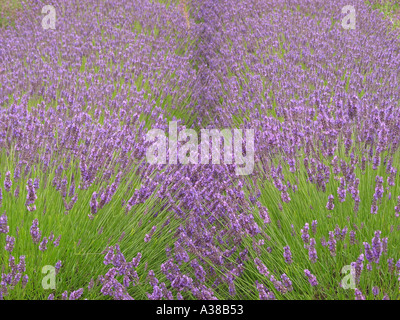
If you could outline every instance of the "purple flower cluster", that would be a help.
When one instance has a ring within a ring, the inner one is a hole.
[[[36,189],[33,183],[32,179],[29,179],[26,187],[27,191],[28,191],[26,199],[25,206],[27,207],[28,211],[32,211],[36,210],[36,205],[35,207],[34,203],[37,198],[36,191]]]
[[[36,220],[33,220],[32,225],[30,229],[30,232],[33,242],[37,244],[40,242],[41,238],[41,233],[39,227],[38,228],[39,223],[38,219],[34,219]]]
[[[382,232],[378,230],[374,232],[374,237],[372,238],[371,245],[367,242],[363,242],[365,252],[365,256],[368,261],[370,262],[374,262],[377,264],[379,264],[380,259],[382,255],[387,253],[387,246],[388,238],[380,238]]]
[[[328,198],[328,202],[326,206],[327,209],[329,210],[333,210],[334,208],[334,202],[333,204],[334,197],[333,195],[329,195]]]
[[[314,1],[310,10],[310,1],[268,1],[192,0],[188,9],[159,1],[137,0],[118,0],[110,2],[65,0],[54,3],[57,13],[57,28],[51,32],[42,28],[37,12],[41,12],[41,1],[33,1],[16,20],[16,28],[0,29],[0,149],[13,154],[13,165],[6,171],[0,194],[0,205],[24,193],[25,207],[29,214],[38,214],[46,181],[33,175],[39,170],[44,177],[53,177],[49,184],[61,196],[64,214],[73,212],[85,191],[90,193],[82,211],[94,224],[113,200],[123,203],[121,213],[129,214],[151,199],[173,214],[162,228],[148,224],[144,241],[149,247],[154,243],[155,237],[175,219],[179,222],[160,270],[149,270],[147,279],[152,288],[149,299],[182,299],[192,295],[198,299],[216,299],[216,293],[226,286],[233,297],[236,293],[237,279],[243,275],[245,263],[248,259],[280,294],[293,290],[292,282],[286,274],[277,279],[268,269],[262,252],[273,255],[276,246],[267,228],[285,229],[285,220],[276,217],[272,204],[265,204],[256,180],[269,181],[277,191],[277,206],[283,215],[301,189],[301,184],[292,177],[304,175],[308,184],[329,195],[325,207],[331,218],[348,202],[352,203],[355,216],[365,202],[373,215],[382,214],[384,195],[394,192],[397,169],[393,167],[400,144],[400,111],[395,104],[400,100],[399,81],[398,32],[389,31],[389,23],[365,5],[364,0],[354,0],[357,10],[357,28],[350,37],[339,25],[341,8],[348,3],[344,0]],[[167,131],[169,119],[177,120],[179,128],[255,128],[255,174],[249,179],[235,175],[236,164],[151,165],[145,161],[149,142],[145,138],[150,127]],[[104,264],[113,266],[99,278],[102,294],[117,299],[132,299],[129,289],[139,284],[138,268],[141,253],[128,263],[118,243],[105,251]],[[388,251],[388,240],[377,230],[371,243],[364,242],[364,252],[353,264],[358,284],[365,256],[370,270]],[[298,239],[308,251],[309,260],[315,264],[318,260],[316,247],[317,219],[305,224]],[[43,255],[48,254],[48,246],[59,247],[61,236],[43,237],[36,218],[30,228],[30,236]],[[339,254],[349,229],[337,227],[321,243],[333,258]],[[360,177],[370,166],[375,174],[375,190],[369,199],[360,199]],[[15,281],[26,284],[27,280],[11,261],[9,268],[16,271],[2,275],[1,298]],[[140,178],[140,186],[121,199],[116,196],[133,172]],[[255,282],[260,299],[275,300],[275,295],[262,282]],[[7,234],[4,247],[8,254],[15,251],[15,237]],[[293,261],[291,249],[287,244],[283,249],[283,257],[290,271]],[[6,213],[0,216],[0,235],[10,233]],[[61,299],[76,300],[82,296],[83,288],[70,293],[64,292]],[[316,278],[307,268],[304,272],[312,286],[319,285]],[[357,246],[356,231],[350,230],[350,245]],[[400,217],[400,195],[394,214]],[[292,226],[293,241],[300,225]],[[388,179],[383,178],[381,169],[384,164]],[[357,288],[355,295],[358,300],[364,297]],[[157,218],[152,205],[146,209]],[[56,265],[57,274],[62,266],[59,260]],[[318,217],[319,231],[324,222]]]
[[[256,287],[259,294],[259,299],[262,300],[276,300],[275,296],[273,292],[269,290],[268,289],[264,284],[260,283],[256,282]]]
[[[286,263],[291,264],[293,262],[292,258],[292,254],[289,246],[286,246],[282,249],[284,249],[284,251],[283,255],[285,259]]]
[[[312,263],[316,263],[318,258],[317,252],[315,247],[316,243],[315,239],[313,238],[310,239],[310,244],[308,248],[309,258],[309,259]]]
[[[64,300],[77,300],[82,296],[84,291],[83,288],[81,288],[77,290],[70,293],[69,298],[68,295],[68,291],[64,291],[61,296],[61,299]],[[54,300],[54,294],[50,294],[48,297],[48,300]]]
[[[62,262],[60,261],[58,261],[55,266],[55,273],[58,274],[62,266]]]
[[[138,253],[136,257],[130,262],[127,262],[123,254],[122,253],[118,244],[114,246],[108,247],[108,251],[104,258],[104,264],[106,265],[110,264],[114,266],[104,275],[99,278],[102,288],[101,290],[102,294],[110,296],[117,300],[132,300],[133,298],[128,294],[127,290],[132,282],[132,286],[135,286],[139,281],[139,277],[135,269],[136,269],[140,262],[141,257],[141,253]],[[116,278],[118,276],[123,276],[122,283]]]
[[[155,226],[153,226],[149,234],[146,234],[144,240],[146,243],[150,241],[152,237],[155,232],[157,227]]]
[[[364,254],[360,254],[356,261],[351,263],[351,267],[354,269],[352,270],[356,285],[357,284],[360,282],[361,271],[362,272],[364,265],[363,263],[364,259]]]
[[[333,231],[329,231],[329,241],[326,243],[329,245],[329,249],[331,256],[336,256],[336,243],[335,236]]]
[[[308,278],[309,282],[313,287],[318,285],[318,280],[317,282],[316,276],[315,276],[312,274],[311,273],[308,269],[305,269],[304,272],[305,276]]]
[[[364,296],[360,290],[356,288],[355,291],[355,300],[366,300],[365,296]]]
[[[304,243],[304,247],[307,248],[310,242],[309,229],[309,224],[307,223],[305,223],[305,225],[303,229],[301,229],[301,237]]]
[[[11,253],[13,250],[15,242],[15,238],[7,235],[6,238],[6,243],[5,250]]]
[[[14,256],[10,255],[8,260],[8,264],[9,272],[7,273],[4,272],[5,265],[3,266],[3,270],[1,274],[0,289],[0,300],[4,300],[2,299],[9,294],[11,290],[13,290],[20,282],[21,288],[25,288],[29,280],[28,274],[22,275],[26,270],[25,260],[25,256],[20,256],[18,265],[17,263],[16,265]]]
[[[10,192],[11,191],[12,183],[11,179],[11,175],[10,171],[7,171],[5,175],[4,186],[4,188],[6,192]]]
[[[0,233],[7,234],[9,231],[9,227],[7,223],[7,217],[5,213],[4,214],[0,216]]]

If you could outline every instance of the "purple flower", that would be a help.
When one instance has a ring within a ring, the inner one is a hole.
[[[97,193],[95,192],[93,192],[92,197],[90,202],[91,214],[91,215],[95,215],[96,214],[98,210]]]
[[[296,234],[296,232],[293,224],[291,224],[291,235],[294,237]]]
[[[94,284],[94,279],[92,278],[88,285],[88,289],[89,291],[93,288]]]
[[[304,272],[306,277],[308,278],[309,282],[313,287],[318,285],[318,282],[315,276],[312,274],[311,273],[308,269],[305,269]]]
[[[19,185],[17,185],[14,192],[14,197],[17,198],[19,197],[20,188]]]
[[[71,183],[69,191],[69,197],[73,197],[75,193],[75,179],[74,174],[72,174],[71,179]]]
[[[204,282],[206,278],[206,273],[203,268],[198,262],[195,258],[193,261],[192,259],[190,266],[194,269],[196,278],[201,282]]]
[[[10,171],[7,171],[5,175],[4,187],[6,192],[10,192],[12,186],[11,175]]]
[[[397,199],[397,205],[395,207],[395,216],[398,217],[400,216],[400,196],[398,196]]]
[[[22,273],[25,272],[26,269],[25,256],[20,256],[19,259],[19,265],[18,263],[17,268],[18,272]]]
[[[333,232],[334,231],[329,231],[329,242],[328,240],[329,249],[331,256],[336,256],[336,243],[335,236]]]
[[[30,229],[30,232],[33,242],[37,244],[39,243],[41,239],[41,235],[40,231],[38,227],[39,223],[38,219],[34,219],[32,225]]]
[[[147,293],[148,299],[151,300],[162,300],[163,296],[163,294],[161,288],[159,286],[155,285],[154,287],[153,285],[153,293],[151,294]]]
[[[396,264],[396,268],[398,273],[400,272],[400,259],[399,259]]]
[[[263,284],[259,283],[256,280],[256,287],[259,294],[259,299],[262,300],[275,300],[275,296],[274,296],[273,292],[269,291]]]
[[[356,237],[356,231],[352,230],[350,232],[350,245],[355,245],[356,241],[355,235]]]
[[[305,225],[303,229],[301,229],[301,237],[304,243],[304,247],[306,248],[308,246],[310,237],[308,231],[309,233],[309,224],[307,223],[305,223]]]
[[[276,290],[281,293],[284,294],[287,292],[287,288],[283,285],[281,281],[279,281],[271,274],[269,278],[269,279],[273,284]]]
[[[38,177],[36,177],[34,181],[33,185],[36,190],[39,189],[39,183],[40,181]]]
[[[292,282],[286,274],[282,274],[281,277],[283,284],[287,289],[289,291],[293,291],[293,289]]]
[[[124,275],[123,280],[123,286],[124,284],[125,288],[128,288],[130,284],[130,280],[128,276],[126,275]]]
[[[292,258],[292,254],[289,246],[286,246],[282,249],[284,249],[284,251],[283,255],[285,259],[286,263],[291,264],[293,262]]]
[[[60,269],[61,269],[62,265],[62,264],[61,260],[57,262],[55,266],[55,273],[58,274]]]
[[[340,185],[338,189],[337,188],[338,197],[340,202],[344,202],[346,198],[346,190],[345,185],[346,187],[345,179],[342,177],[340,180]]]
[[[11,253],[13,250],[15,242],[15,238],[7,235],[6,238],[6,243],[5,250]]]
[[[312,263],[316,263],[318,258],[316,249],[315,248],[316,242],[314,238],[311,238],[310,240],[310,244],[308,249],[309,251],[309,258]]]
[[[287,203],[291,202],[289,201],[291,200],[289,195],[287,191],[287,186],[283,185],[282,187],[281,198],[282,202]]]
[[[384,191],[383,184],[383,177],[378,176],[377,175],[375,180],[376,182],[374,197],[377,200],[382,198],[383,196]]]
[[[384,237],[386,238],[382,238],[381,241],[381,250],[383,254],[387,255],[388,247],[388,237]]]
[[[26,288],[25,287],[27,284],[29,280],[29,279],[28,275],[24,275],[22,278],[21,285],[22,283],[22,288]]]
[[[269,216],[268,209],[265,207],[260,205],[259,208],[259,214],[261,218],[265,224],[269,224],[271,221]]]
[[[389,273],[392,273],[394,270],[394,260],[393,258],[389,258],[388,260],[387,258],[388,268]]]
[[[316,234],[317,230],[317,220],[313,220],[312,223],[312,231],[314,235]]]
[[[55,241],[53,243],[54,247],[57,247],[59,244],[61,239],[61,235],[59,235]]]
[[[156,226],[153,226],[150,232],[150,233],[145,235],[144,242],[146,242],[146,243],[150,241],[152,237],[156,230]]]
[[[69,300],[78,300],[82,295],[84,290],[82,289],[84,288],[81,288],[77,290],[72,292],[69,297]]]
[[[5,234],[9,232],[9,226],[7,224],[7,217],[5,213],[1,216],[0,217],[0,233],[4,233]]]
[[[48,250],[47,249],[47,245],[48,241],[46,237],[45,236],[39,246],[39,250],[42,251]]]
[[[267,277],[269,277],[270,274],[267,267],[265,266],[259,258],[255,258],[254,261],[256,265],[259,272],[263,275]]]
[[[381,231],[377,230],[379,231],[375,231],[374,237],[372,240],[372,251],[374,258],[375,263],[379,263],[380,256],[381,256],[383,251],[382,248],[382,243],[380,238],[381,232]],[[370,261],[368,258],[367,259]]]
[[[333,200],[334,200],[334,196],[332,194],[328,196],[328,201],[326,207],[328,210],[332,210],[334,209],[334,205]]]
[[[155,277],[155,274],[153,270],[150,270],[147,277],[149,278],[149,284],[154,287],[154,286],[158,284],[159,280]]]
[[[37,198],[36,191],[36,190],[33,184],[32,179],[29,179],[26,187],[27,191],[28,191],[25,204],[29,211],[33,211],[35,210],[30,210],[35,206],[32,206]]]
[[[366,300],[365,297],[360,290],[356,288],[355,291],[355,300]]]
[[[371,250],[371,248],[369,244],[370,243],[364,242],[363,242],[365,253],[365,255],[366,259],[370,262],[374,261],[374,256]]]
[[[62,300],[68,300],[68,291],[64,291],[62,294]]]
[[[377,214],[378,211],[377,200],[375,197],[372,202],[371,207],[370,213],[373,214]]]

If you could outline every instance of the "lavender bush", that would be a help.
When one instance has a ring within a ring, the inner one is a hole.
[[[341,27],[343,0],[237,1],[227,0],[91,1],[61,0],[52,4],[57,12],[55,29],[42,29],[42,0],[20,1],[18,13],[0,31],[0,257],[1,269],[0,299],[116,299],[120,300],[143,299],[399,299],[400,189],[398,185],[400,102],[400,30],[378,10],[377,3],[356,0],[357,24],[353,31]],[[167,132],[171,120],[178,121],[178,129],[250,128],[255,130],[255,170],[250,176],[236,176],[235,164],[148,164],[146,132],[156,128]],[[54,267],[54,288],[43,286],[43,266]],[[353,288],[343,286],[344,266],[352,266]]]

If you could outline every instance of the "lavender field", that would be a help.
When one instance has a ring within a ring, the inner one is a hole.
[[[51,2],[38,0],[0,1],[0,300],[133,300],[400,300],[400,29],[400,4],[396,1],[326,0],[59,0]],[[234,131],[235,156],[230,162],[226,155],[227,136],[209,140],[199,133],[208,129]],[[151,132],[165,132],[170,139],[165,146],[160,135],[157,141],[148,139]],[[350,4],[355,10],[354,18],[343,24],[348,10],[341,10]],[[208,162],[199,160],[205,146],[213,153]],[[157,145],[157,161],[149,161],[149,152]],[[172,139],[171,124],[176,126],[178,141]],[[198,144],[189,144],[195,134],[199,135]]]

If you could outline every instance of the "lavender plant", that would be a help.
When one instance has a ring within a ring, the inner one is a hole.
[[[42,28],[41,0],[23,1],[11,24],[0,29],[0,260],[1,267],[0,299],[130,299],[398,299],[400,191],[397,174],[400,157],[399,66],[400,32],[373,5],[361,0],[353,1],[357,11],[356,29],[347,31],[340,25],[345,0],[241,1],[224,0],[94,1],[61,0],[54,4],[57,14],[56,29]],[[255,130],[255,171],[249,176],[236,176],[236,164],[148,164],[146,133],[153,128],[167,132],[170,120],[177,120],[179,129],[251,128]],[[342,267],[352,266],[355,286],[349,289],[342,286]],[[54,267],[55,287],[43,288],[43,270],[47,266]]]

